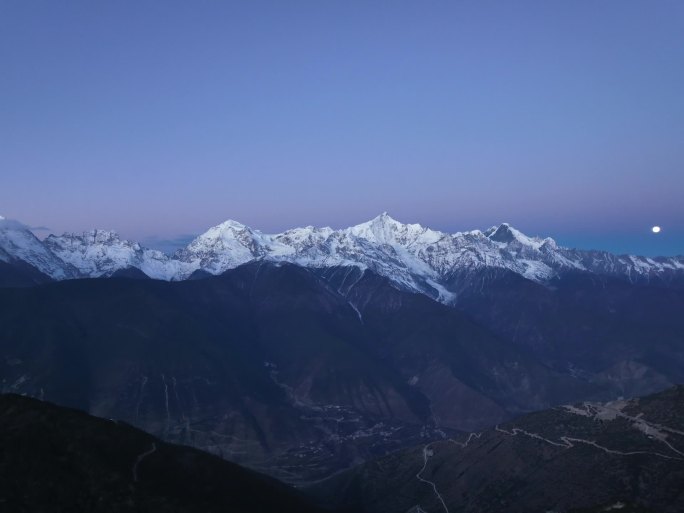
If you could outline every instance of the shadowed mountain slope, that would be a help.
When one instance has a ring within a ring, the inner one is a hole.
[[[299,266],[256,263],[243,266],[218,277],[174,283],[151,280],[111,279],[71,280],[28,289],[0,289],[0,374],[4,391],[28,394],[109,418],[121,419],[166,439],[192,445],[294,482],[324,477],[331,472],[450,430],[479,429],[519,413],[596,393],[592,384],[551,370],[528,353],[509,346],[458,311],[421,295],[395,289],[386,279],[365,271],[349,291]]]
[[[27,287],[47,283],[53,280],[50,277],[42,273],[32,266],[21,261],[6,262],[0,261],[0,288],[13,287]]]
[[[311,487],[309,491],[328,505],[343,506],[359,513],[450,512],[477,513],[519,513],[622,510],[645,512],[673,513],[684,511],[684,386],[679,386],[661,393],[638,399],[608,403],[587,403],[557,408],[527,415],[483,432],[475,432],[393,453]]]
[[[271,512],[313,513],[323,511],[311,505],[296,491],[272,479],[192,448],[168,444],[128,425],[90,416],[84,413],[17,395],[0,395],[0,511],[25,512],[116,512],[125,511],[148,512],[258,513]]]
[[[594,276],[586,273],[570,273],[543,286],[506,271],[484,271],[473,275],[458,277],[463,287],[456,306],[513,346],[530,351],[543,362],[556,370],[600,382],[615,388],[618,395],[630,396],[647,394],[684,381],[684,291],[671,287],[630,283],[616,278]]]

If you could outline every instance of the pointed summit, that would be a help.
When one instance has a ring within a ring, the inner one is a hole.
[[[498,227],[493,227],[486,231],[485,235],[491,240],[498,243],[507,245],[513,243],[518,243],[524,246],[539,249],[544,242],[551,239],[545,239],[543,240],[537,237],[530,237],[513,227],[508,223],[503,223]]]
[[[369,225],[377,226],[388,225],[405,226],[400,222],[391,217],[386,211],[382,212],[382,213],[368,221],[355,226],[361,226]]]
[[[400,222],[393,218],[385,211],[371,220],[370,223],[375,226],[387,226],[394,227],[398,229],[407,225]]]
[[[188,246],[188,248],[194,247],[211,246],[219,245],[219,247],[229,248],[236,242],[243,245],[251,245],[253,240],[259,236],[251,228],[235,220],[229,219],[209,229],[195,238]]]
[[[250,245],[253,240],[258,237],[258,232],[254,232],[251,228],[235,220],[230,219],[210,228],[205,232],[200,235],[190,243],[189,248],[195,245],[218,244],[226,244],[230,245],[233,241],[238,241],[244,245]]]
[[[231,238],[235,238],[236,234],[243,232],[251,232],[251,229],[247,226],[237,221],[229,219],[221,223],[208,229],[207,231],[200,235],[197,239],[212,239]]]
[[[383,212],[366,223],[385,224],[390,224],[404,226],[404,224],[400,222],[395,219],[385,211]]]
[[[386,211],[369,221],[352,227],[345,231],[352,236],[365,239],[371,242],[383,244],[397,244],[405,246],[414,242],[419,239],[426,243],[433,242],[441,238],[443,234],[424,227],[419,224],[404,224],[391,217]]]
[[[348,229],[348,231],[351,235],[371,241],[382,243],[389,243],[393,242],[397,233],[407,226],[393,219],[387,212],[384,212],[369,221],[359,224]]]
[[[217,274],[259,258],[267,252],[268,246],[268,237],[254,230],[243,224],[233,220],[228,220],[211,228],[196,238],[185,248],[177,251],[174,257],[184,264],[188,264],[187,268],[192,271],[201,269],[212,274]]]
[[[511,227],[509,223],[503,223],[497,228],[492,227],[487,233],[488,238],[493,241],[504,243],[509,243],[513,242],[517,240],[516,233],[521,233]]]
[[[239,230],[243,230],[248,227],[242,223],[233,219],[229,219],[212,228],[219,228],[224,230],[226,229]]]

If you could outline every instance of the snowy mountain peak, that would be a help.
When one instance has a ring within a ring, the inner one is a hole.
[[[391,216],[385,211],[368,222],[376,224],[381,224],[397,226],[406,226],[405,224],[398,221]]]
[[[553,251],[559,250],[559,246],[553,238],[548,237],[543,240],[543,241],[540,247],[540,250]]]
[[[260,237],[260,232],[255,231],[243,224],[233,220],[228,220],[220,224],[210,228],[191,242],[188,248],[194,247],[199,248],[212,246],[213,247],[229,249],[235,249],[235,244],[246,246],[253,246]]]
[[[121,239],[117,232],[106,230],[93,230],[78,234],[74,233],[66,233],[60,236],[50,235],[44,240],[44,244],[47,249],[65,263],[79,270],[81,276],[90,277],[110,276],[117,271],[133,267],[139,269],[151,278],[168,280],[175,279],[183,268],[182,264],[170,258],[162,252],[142,247],[139,243]]]
[[[397,287],[425,294],[445,303],[455,303],[457,292],[464,290],[470,280],[478,281],[479,271],[492,269],[514,273],[536,282],[544,284],[568,272],[583,272],[620,277],[629,281],[678,280],[684,278],[684,257],[652,258],[613,255],[607,252],[574,250],[561,247],[552,239],[527,236],[506,222],[482,232],[477,230],[450,234],[430,229],[419,224],[403,224],[384,212],[371,220],[345,229],[319,228],[311,226],[291,229],[276,235],[265,234],[231,219],[209,229],[171,257],[120,238],[115,231],[95,230],[78,234],[51,235],[41,242],[26,227],[15,221],[0,219],[0,258],[4,261],[23,260],[56,279],[109,276],[120,270],[135,266],[153,279],[185,280],[197,270],[216,275],[246,263],[256,261],[287,262],[310,268],[322,269],[353,266],[370,270],[389,279]]]
[[[229,232],[238,232],[251,229],[245,225],[235,220],[229,219],[207,230],[204,235],[208,237],[211,236],[219,236],[224,233]]]
[[[239,222],[228,220],[211,228],[193,240],[187,247],[176,252],[174,257],[184,265],[186,275],[178,276],[181,280],[196,270],[203,270],[212,274],[216,274],[250,261],[260,258],[266,253],[269,238]]]
[[[357,225],[349,228],[349,234],[369,240],[383,243],[392,242],[394,233],[400,232],[404,225],[393,219],[385,212],[369,221]]]
[[[388,212],[385,211],[380,214],[368,222],[369,223],[376,225],[399,226],[403,226],[403,223],[401,223],[389,215]]]
[[[5,261],[20,261],[30,264],[41,272],[55,279],[65,279],[75,277],[79,274],[76,269],[64,262],[55,255],[25,226],[18,221],[2,218],[0,222],[0,251]]]
[[[554,240],[549,238],[545,239],[541,239],[537,237],[530,237],[513,227],[508,223],[502,223],[500,226],[491,228],[485,232],[486,236],[491,240],[498,243],[505,244],[518,243],[529,248],[538,249],[548,240],[555,244]]]
[[[426,243],[435,242],[444,235],[440,232],[436,232],[424,227],[419,224],[404,224],[392,218],[387,212],[383,213],[371,220],[352,227],[346,230],[351,236],[362,238],[369,241],[381,244],[398,245],[409,245],[419,240]]]
[[[507,243],[513,242],[516,239],[508,223],[502,223],[500,226],[491,228],[485,232],[488,238],[496,242]]]

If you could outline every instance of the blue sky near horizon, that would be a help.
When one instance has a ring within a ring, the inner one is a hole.
[[[67,2],[3,0],[0,4],[0,214],[34,226],[43,225],[56,232],[106,227],[136,240],[163,242],[183,239],[231,217],[268,233],[306,224],[342,227],[360,223],[385,210],[401,222],[416,222],[445,231],[483,229],[506,220],[528,234],[552,236],[564,245],[645,254],[684,254],[684,4],[678,1],[474,2],[163,1]],[[649,232],[655,224],[664,226],[659,236]]]

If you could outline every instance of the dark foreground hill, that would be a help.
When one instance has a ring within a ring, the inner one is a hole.
[[[607,403],[586,403],[556,408],[528,415],[480,433],[473,433],[396,452],[311,487],[310,491],[328,505],[343,506],[359,513],[442,513],[487,513],[584,512],[615,511],[672,513],[684,511],[684,385],[640,399]]]
[[[314,513],[322,511],[308,504],[296,491],[272,479],[192,448],[168,444],[126,424],[93,417],[78,411],[60,407],[34,399],[9,394],[0,396],[0,511],[17,513],[26,512],[188,512],[255,513],[278,512]]]

